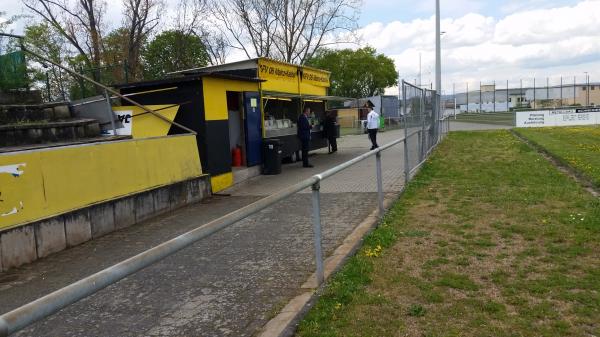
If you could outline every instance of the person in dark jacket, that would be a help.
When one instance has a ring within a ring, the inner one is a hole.
[[[310,107],[305,107],[304,112],[299,116],[297,126],[297,134],[299,139],[301,143],[302,155],[303,167],[308,168],[314,167],[308,161],[308,155],[310,142],[311,132],[312,127],[308,119],[310,112]]]
[[[330,153],[337,152],[336,125],[336,120],[334,112],[328,110],[324,123],[324,133],[328,140],[330,148]]]

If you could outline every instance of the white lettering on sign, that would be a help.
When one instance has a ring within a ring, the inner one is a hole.
[[[516,117],[516,127],[540,127],[569,126],[592,125],[600,124],[600,111],[594,111],[591,109],[586,109],[585,111],[572,109],[563,109],[559,110],[531,111],[518,111]]]
[[[133,115],[133,111],[116,111],[114,112],[118,120],[118,121],[122,123],[123,127],[119,128],[116,129],[116,135],[132,135],[132,126],[133,118],[132,120]],[[114,134],[113,130],[107,130],[108,135],[114,135]]]
[[[294,70],[294,71],[273,66],[264,65],[260,65],[259,68],[261,74],[279,77],[294,78],[296,77],[297,73],[298,72]]]

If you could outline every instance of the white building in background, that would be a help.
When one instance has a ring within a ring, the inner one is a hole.
[[[540,107],[553,107],[577,105],[582,106],[593,106],[600,105],[600,83],[590,83],[589,86],[585,84],[569,85],[545,87],[533,89],[534,88],[528,88],[525,94],[526,100],[532,102],[532,108]]]
[[[449,104],[453,104],[456,100],[457,112],[504,112],[516,108],[554,108],[564,106],[595,106],[600,105],[600,83],[590,83],[589,85],[583,84],[556,86],[534,88],[530,87],[524,88],[494,88],[494,86],[482,86],[481,90],[474,90],[453,95],[445,95],[443,99],[445,103],[445,108],[449,109]]]

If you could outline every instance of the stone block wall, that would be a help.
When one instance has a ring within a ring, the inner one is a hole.
[[[207,175],[161,187],[97,204],[0,232],[0,272],[28,263],[109,233],[141,222],[156,216],[202,200],[210,195],[210,177]]]

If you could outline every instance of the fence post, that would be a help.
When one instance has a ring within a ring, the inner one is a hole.
[[[383,191],[382,174],[381,153],[382,152],[377,152],[376,157],[377,184],[378,194],[378,199],[379,213],[380,217],[383,217],[384,213],[384,200]]]
[[[312,185],[313,226],[314,238],[315,259],[316,263],[316,274],[317,284],[320,285],[324,282],[324,272],[322,252],[321,224],[320,203],[320,181]]]
[[[49,71],[46,71],[45,75],[46,85],[46,89],[48,97],[48,102],[50,102],[52,101],[51,94],[50,82],[49,75]]]
[[[420,145],[421,152],[420,153],[420,163],[424,160],[425,154],[426,143],[425,124],[426,123],[425,118],[425,98],[426,92],[424,89],[421,93],[421,118],[422,128],[420,131],[421,142]]]
[[[406,86],[404,85],[404,81],[402,81],[403,103],[404,130],[404,160],[405,185],[406,187],[410,179],[410,168],[408,148],[408,129],[407,106],[407,101],[408,103],[406,92]]]
[[[128,64],[127,60],[125,60],[123,64],[125,78],[125,82],[126,84],[129,83],[128,65]]]
[[[79,78],[79,82],[81,91],[81,97],[82,99],[86,97],[86,91],[85,84],[83,80],[84,79]],[[80,66],[79,68],[79,72],[82,76],[83,74],[83,67]]]
[[[105,88],[104,93],[106,101],[108,118],[109,118],[112,130],[113,130],[113,135],[116,136],[117,136],[115,123],[114,119],[114,115],[111,104],[110,97],[107,90]]]
[[[423,150],[424,146],[423,145],[423,141],[422,130],[418,130],[418,141],[419,159],[419,165],[423,160]]]

